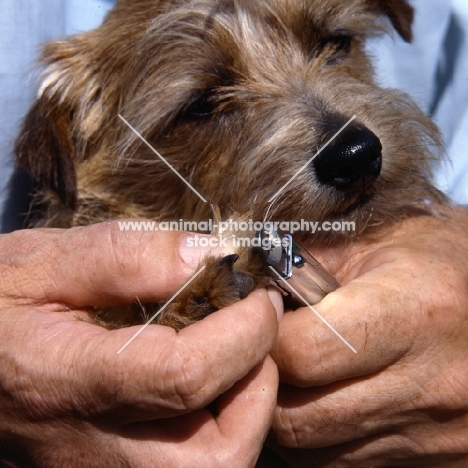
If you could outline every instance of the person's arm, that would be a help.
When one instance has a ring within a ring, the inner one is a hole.
[[[132,302],[137,296],[142,302],[165,299],[179,289],[193,273],[200,252],[187,256],[194,265],[186,264],[178,252],[185,235],[178,233],[140,233],[120,232],[116,222],[66,230],[38,229],[0,236],[0,460],[13,460],[21,467],[145,468],[149,466],[180,467],[254,466],[271,423],[275,406],[278,381],[277,369],[268,354],[274,343],[278,327],[277,314],[266,291],[258,290],[242,301],[218,312],[178,333],[167,327],[151,325],[118,355],[119,350],[135,335],[139,327],[109,331],[94,324],[86,308],[91,304],[111,305]],[[273,294],[275,303],[281,298]]]

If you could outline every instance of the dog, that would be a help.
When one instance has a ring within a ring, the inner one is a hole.
[[[376,85],[372,64],[364,46],[367,38],[390,32],[391,26],[405,41],[411,41],[412,8],[403,0],[139,0],[119,0],[98,29],[47,44],[42,55],[42,79],[37,101],[26,117],[16,145],[17,161],[29,171],[36,185],[31,218],[34,226],[69,227],[119,218],[147,218],[160,221],[187,219],[198,221],[209,219],[214,205],[219,218],[285,221],[304,219],[336,221],[348,217],[367,230],[412,214],[415,206],[446,201],[443,195],[431,184],[431,164],[440,157],[440,139],[436,127],[405,94]],[[250,291],[271,281],[255,249],[241,249],[232,256],[205,259],[206,271],[159,317],[158,322],[179,329],[247,295]],[[116,311],[98,311],[104,325],[123,326],[144,321],[135,305]],[[343,242],[343,237],[320,234],[305,239],[322,245]],[[192,188],[203,194],[206,204]]]

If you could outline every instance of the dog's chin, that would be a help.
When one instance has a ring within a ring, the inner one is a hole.
[[[379,189],[373,186],[359,192],[340,192],[336,190],[333,198],[329,195],[314,203],[307,215],[311,220],[323,222],[328,221],[345,220],[352,221],[362,217],[364,213],[368,213],[374,210],[373,205],[376,205],[376,197],[378,199]],[[320,216],[317,216],[317,211],[315,208],[316,205],[325,207]],[[304,218],[304,213],[298,213],[300,218]]]
[[[294,233],[294,237],[297,241],[316,246],[337,246],[345,244],[363,235],[370,229],[381,224],[382,220],[382,214],[379,210],[380,204],[377,199],[379,192],[375,188],[371,188],[359,194],[353,193],[336,195],[336,203],[331,204],[329,199],[322,202],[328,204],[327,208],[319,217],[313,207],[309,210],[294,210],[294,221],[307,221],[315,225],[313,232],[302,230]],[[388,218],[388,213],[383,216]],[[341,229],[337,228],[341,225]]]

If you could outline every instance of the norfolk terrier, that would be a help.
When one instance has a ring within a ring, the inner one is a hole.
[[[16,146],[18,161],[29,170],[37,186],[31,213],[34,226],[69,227],[119,218],[147,218],[159,221],[184,219],[198,221],[210,219],[214,205],[220,219],[337,221],[347,217],[362,226],[378,226],[410,214],[413,206],[445,199],[431,183],[431,163],[439,157],[440,143],[437,128],[405,94],[377,86],[365,39],[391,32],[392,27],[405,41],[411,41],[412,8],[403,0],[142,0],[119,0],[100,28],[45,45],[42,57],[42,80],[37,100],[27,116]],[[252,249],[241,249],[238,255],[206,259],[207,269],[159,320],[178,329],[248,294],[254,288],[267,282],[262,264]],[[121,313],[125,324],[136,323],[134,306]],[[340,242],[328,234],[307,239],[322,244]],[[114,320],[102,313],[105,322]]]

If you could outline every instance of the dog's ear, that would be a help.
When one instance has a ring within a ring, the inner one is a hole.
[[[98,91],[96,86],[94,68],[89,66],[88,48],[86,42],[88,36],[84,36],[48,43],[44,46],[41,63],[44,68],[42,74],[42,81],[38,99],[25,117],[21,131],[16,142],[15,150],[18,162],[28,170],[32,177],[36,188],[43,191],[49,190],[55,192],[66,207],[74,208],[77,188],[75,163],[84,157],[83,149],[90,135],[83,130],[89,121],[99,114],[94,97]]]
[[[39,189],[49,189],[57,193],[64,204],[73,208],[76,200],[76,178],[74,162],[74,147],[71,129],[72,110],[65,105],[58,103],[47,97],[43,96],[38,99],[24,119],[22,128],[15,145],[15,152],[19,163],[30,173],[35,185]]]
[[[395,29],[406,42],[411,42],[412,38],[412,27],[414,16],[414,9],[404,0],[371,0],[371,2],[376,9],[376,10],[385,15],[389,18]]]

